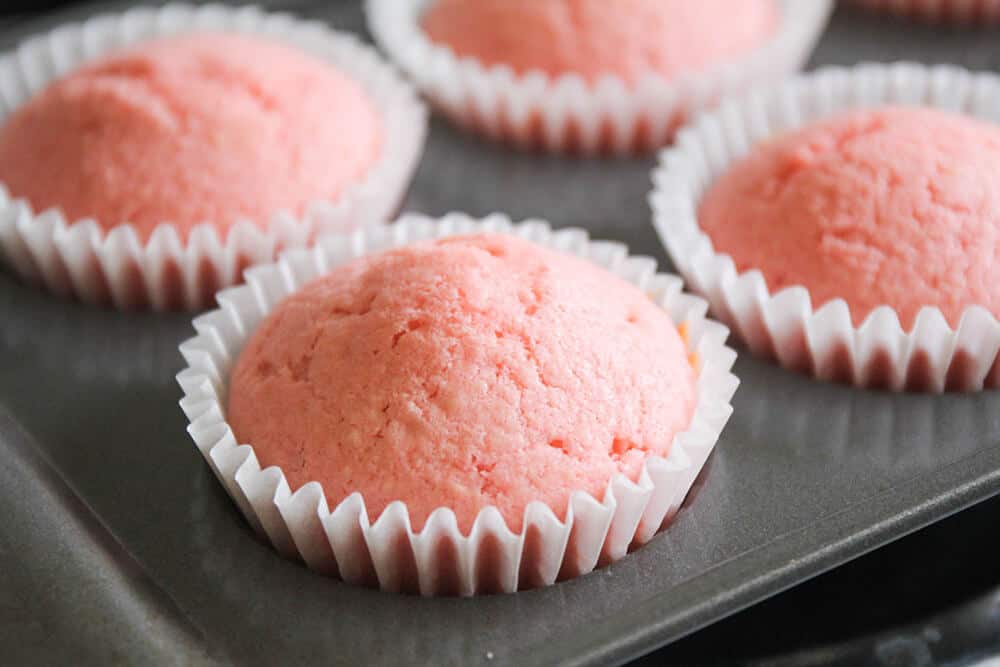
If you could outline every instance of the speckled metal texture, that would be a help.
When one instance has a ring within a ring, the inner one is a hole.
[[[872,392],[817,382],[742,354],[735,368],[743,382],[734,400],[735,414],[692,494],[671,528],[619,563],[579,579],[542,590],[470,599],[422,599],[351,587],[287,562],[255,538],[186,437],[174,374],[182,364],[176,345],[192,332],[187,315],[125,314],[61,302],[0,274],[0,500],[6,513],[0,534],[0,653],[7,664],[602,664],[621,663],[1000,491],[1000,393],[932,396]],[[595,238],[616,239],[665,263],[646,204],[652,158],[582,161],[521,153],[479,140],[437,118],[405,209],[436,215],[455,209],[478,215],[501,209],[515,219],[536,216],[560,226],[585,226]],[[812,64],[907,59],[1000,69],[1000,32],[914,26],[840,10],[819,46]],[[329,1],[284,3],[289,10],[361,32],[364,26],[358,3]],[[5,27],[0,44],[5,49],[29,33],[96,12],[91,6]]]

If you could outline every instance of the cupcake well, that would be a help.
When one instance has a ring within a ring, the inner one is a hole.
[[[245,267],[274,259],[283,248],[308,245],[319,233],[349,231],[360,225],[387,221],[399,205],[421,152],[426,129],[426,111],[409,86],[371,49],[350,35],[336,32],[315,21],[303,21],[286,14],[266,13],[252,7],[198,6],[174,4],[155,9],[145,8],[98,16],[80,24],[70,24],[30,39],[0,59],[0,122],[47,84],[87,62],[115,50],[150,39],[194,31],[224,31],[253,34],[287,43],[327,62],[360,83],[382,116],[385,131],[383,153],[362,180],[348,188],[336,201],[314,200],[301,217],[277,210],[265,226],[241,219],[223,237],[212,224],[197,225],[184,243],[167,220],[143,243],[129,223],[104,232],[93,220],[67,220],[58,209],[35,212],[28,201],[13,198],[0,182],[0,258],[26,281],[43,284],[50,292],[96,303],[111,303],[117,308],[194,309],[210,305],[217,289],[238,283]]]
[[[1000,77],[990,74],[974,74],[955,67],[930,67],[903,63],[891,65],[863,65],[853,68],[828,68],[724,104],[718,110],[702,115],[679,133],[675,147],[662,151],[650,200],[654,214],[654,226],[679,272],[710,302],[713,311],[756,355],[777,359],[781,365],[825,379],[894,390],[969,391],[1000,386],[1000,321],[982,306],[967,307],[957,328],[952,329],[939,309],[928,305],[921,310],[911,331],[903,331],[895,311],[887,305],[874,310],[858,328],[853,325],[846,302],[839,298],[814,309],[806,286],[793,286],[772,294],[758,270],[738,273],[730,256],[716,252],[710,239],[698,226],[697,212],[700,200],[716,178],[757,143],[779,133],[848,109],[888,105],[924,105],[965,113],[987,121],[1000,122]]]
[[[1000,22],[1000,0],[851,0],[854,4],[874,12],[880,12],[931,23],[992,24]]]
[[[419,592],[425,595],[472,595],[542,586],[591,571],[595,566],[622,558],[632,546],[644,544],[674,516],[711,451],[732,410],[730,400],[739,381],[729,372],[736,354],[724,344],[727,328],[705,318],[706,302],[681,292],[680,278],[658,272],[650,258],[629,257],[621,244],[590,241],[584,231],[575,229],[553,231],[545,222],[531,221],[515,225],[499,214],[479,221],[457,213],[438,220],[408,215],[397,223],[324,238],[315,249],[287,251],[278,263],[249,270],[246,285],[219,293],[220,309],[194,320],[199,335],[180,346],[189,366],[177,376],[185,395],[180,404],[191,423],[188,430],[200,451],[252,526],[285,556],[299,559],[318,572],[389,591]],[[520,534],[511,532],[495,507],[481,510],[468,536],[459,532],[453,512],[444,506],[432,512],[421,531],[413,532],[404,501],[391,503],[374,522],[368,516],[362,495],[356,492],[331,509],[318,482],[308,483],[293,493],[279,467],[261,470],[251,445],[237,443],[224,415],[228,376],[244,343],[274,305],[307,281],[355,257],[419,240],[484,231],[511,233],[539,244],[590,259],[641,288],[668,311],[675,323],[686,325],[688,350],[697,355],[697,404],[688,430],[676,435],[668,458],[650,457],[636,484],[621,474],[610,480],[601,501],[582,491],[574,492],[564,521],[539,501],[528,505]]]
[[[759,84],[776,81],[800,68],[808,57],[832,10],[832,0],[778,0],[782,22],[768,42],[738,61],[725,63],[712,69],[669,80],[652,73],[633,86],[610,74],[591,85],[574,73],[552,78],[538,71],[520,75],[505,66],[486,66],[471,58],[457,58],[449,48],[432,42],[423,32],[419,22],[422,12],[431,0],[365,0],[369,27],[378,44],[393,58],[434,105],[460,125],[523,148],[539,148],[554,152],[573,151],[589,154],[601,152],[624,154],[651,150],[666,144],[691,111],[711,105],[725,96]]]

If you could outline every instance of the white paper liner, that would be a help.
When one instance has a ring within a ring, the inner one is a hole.
[[[0,59],[0,122],[47,83],[104,54],[141,41],[184,32],[215,31],[250,33],[285,42],[327,62],[360,83],[384,119],[384,143],[381,156],[361,181],[349,187],[334,201],[317,200],[309,204],[301,217],[277,211],[265,229],[247,220],[239,220],[222,239],[212,224],[196,225],[185,244],[170,224],[159,225],[144,244],[129,223],[104,232],[93,220],[67,221],[58,209],[35,213],[27,201],[12,198],[0,182],[0,258],[26,281],[42,284],[57,295],[74,295],[85,302],[112,303],[118,308],[194,309],[210,305],[217,289],[238,283],[246,266],[273,260],[281,249],[305,245],[321,233],[349,231],[363,224],[386,222],[396,212],[419,157],[426,131],[426,111],[411,87],[373,50],[349,34],[336,32],[316,21],[303,21],[286,14],[266,13],[254,7],[198,6],[171,4],[158,9],[140,8],[117,14],[100,15],[80,24],[70,24],[26,41]]]
[[[729,331],[720,324],[706,319],[707,303],[682,291],[679,277],[656,272],[655,260],[629,256],[622,244],[591,241],[582,229],[553,230],[544,222],[530,221],[515,225],[498,214],[479,221],[454,213],[439,220],[410,215],[390,226],[365,228],[352,234],[325,238],[314,249],[287,251],[278,263],[250,269],[246,285],[223,291],[218,296],[220,308],[194,320],[198,335],[180,347],[189,366],[177,376],[184,393],[181,405],[190,422],[188,430],[200,451],[253,527],[286,556],[303,560],[310,568],[355,583],[375,585],[387,591],[411,591],[427,595],[507,592],[544,585],[591,571],[596,565],[621,558],[631,546],[644,544],[673,517],[711,451],[732,410],[730,400],[739,382],[730,372],[736,354],[724,344]],[[261,470],[251,445],[239,445],[224,417],[228,375],[244,343],[275,304],[308,281],[355,257],[419,240],[483,231],[508,233],[591,260],[641,288],[666,309],[677,324],[686,324],[688,349],[697,354],[697,403],[689,429],[675,437],[668,458],[650,457],[635,484],[621,474],[610,480],[602,502],[582,490],[573,493],[564,522],[541,502],[530,503],[525,512],[522,532],[512,533],[495,507],[481,510],[468,536],[461,535],[453,511],[443,507],[433,511],[420,533],[412,530],[404,502],[392,502],[372,524],[360,493],[355,493],[330,510],[319,483],[311,482],[293,493],[279,467]]]
[[[863,7],[867,10],[891,14],[933,23],[938,22],[950,22],[963,24],[992,23],[1000,22],[1000,0],[850,0],[854,4]]]
[[[953,66],[930,67],[903,63],[888,65],[865,64],[852,68],[829,68],[795,78],[778,87],[724,103],[718,110],[702,115],[679,133],[674,147],[662,151],[651,197],[655,226],[677,269],[696,291],[708,297],[713,310],[755,354],[776,359],[785,367],[815,374],[820,378],[894,390],[969,391],[1000,386],[1000,323],[987,309],[976,306],[965,309],[956,330],[951,328],[939,308],[922,308],[910,333],[903,330],[896,312],[889,306],[878,307],[857,327],[853,326],[847,303],[838,298],[814,310],[806,287],[792,286],[771,295],[759,270],[738,273],[730,256],[716,252],[710,239],[697,225],[698,203],[713,181],[755,144],[771,136],[847,109],[892,104],[930,106],[969,114],[993,122],[1000,122],[1000,77],[992,74],[974,74]]]
[[[769,41],[743,58],[702,72],[669,80],[651,73],[633,86],[610,74],[591,85],[575,73],[552,78],[539,71],[518,75],[506,66],[485,66],[471,58],[458,59],[451,50],[430,40],[419,25],[420,16],[431,0],[365,0],[369,26],[378,44],[395,60],[433,104],[459,124],[525,148],[541,148],[552,151],[628,153],[654,149],[665,144],[691,111],[711,104],[725,96],[765,82],[776,81],[799,69],[808,57],[829,16],[833,0],[780,0],[781,25]]]

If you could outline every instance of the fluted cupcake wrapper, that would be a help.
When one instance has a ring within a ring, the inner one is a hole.
[[[707,297],[713,310],[755,354],[776,359],[784,366],[826,379],[893,390],[970,391],[1000,386],[1000,322],[987,309],[977,306],[967,307],[954,330],[937,307],[922,308],[911,331],[903,331],[897,313],[889,306],[879,307],[855,328],[846,302],[839,298],[814,309],[806,286],[793,286],[771,294],[759,270],[738,272],[730,256],[718,252],[698,224],[697,212],[700,201],[715,179],[759,141],[841,111],[889,104],[930,106],[969,114],[1000,123],[1000,76],[972,73],[956,67],[930,67],[901,63],[892,65],[865,64],[852,68],[827,68],[794,79],[782,85],[727,102],[716,111],[702,115],[678,134],[675,146],[662,152],[650,199],[657,230],[674,263],[693,289]]]
[[[507,66],[486,66],[470,58],[458,58],[451,50],[429,40],[418,21],[429,0],[365,0],[369,26],[377,42],[395,60],[433,104],[459,124],[522,147],[557,151],[628,153],[654,149],[665,144],[691,111],[709,105],[725,96],[765,82],[776,81],[803,66],[829,16],[833,0],[780,0],[781,25],[768,42],[743,58],[708,70],[669,80],[651,74],[632,86],[616,76],[607,76],[592,85],[574,73],[552,78],[541,72],[516,74]]]
[[[871,11],[886,13],[931,23],[986,24],[994,24],[1000,22],[1000,0],[849,0],[853,4]]]
[[[545,223],[533,220],[515,225],[498,214],[479,221],[453,213],[439,220],[410,215],[395,224],[322,239],[315,249],[287,251],[278,263],[250,269],[246,285],[219,293],[219,309],[194,320],[198,336],[180,346],[189,366],[177,376],[185,395],[180,404],[190,421],[189,433],[211,467],[253,527],[286,556],[299,559],[318,572],[389,591],[419,592],[425,595],[473,595],[542,586],[591,571],[595,566],[624,557],[631,545],[642,545],[673,518],[716,442],[732,410],[730,400],[739,382],[730,372],[736,354],[725,345],[728,329],[705,318],[706,302],[681,292],[681,278],[657,272],[654,259],[630,256],[622,244],[591,241],[582,229],[553,230]],[[354,493],[331,509],[318,482],[308,483],[293,493],[279,467],[261,469],[251,445],[238,443],[224,416],[229,373],[245,341],[276,304],[308,281],[356,257],[424,239],[487,231],[508,233],[588,259],[640,287],[668,312],[676,323],[686,325],[688,349],[697,355],[697,403],[689,428],[675,437],[667,458],[649,457],[636,483],[619,474],[608,483],[602,500],[582,491],[573,492],[563,521],[544,503],[532,502],[524,512],[522,532],[512,533],[496,508],[484,508],[466,536],[459,531],[454,513],[446,506],[433,511],[421,531],[413,531],[404,498],[389,505],[373,522],[360,493]]]
[[[384,144],[381,156],[360,182],[348,187],[335,201],[315,200],[300,217],[277,211],[267,223],[240,220],[223,236],[210,221],[195,227],[184,241],[168,221],[157,227],[145,243],[129,223],[106,231],[93,220],[67,220],[58,209],[36,212],[27,201],[13,198],[0,182],[0,258],[23,278],[43,285],[56,294],[71,295],[88,302],[111,303],[120,308],[193,309],[209,306],[217,289],[238,283],[245,267],[273,260],[281,249],[306,245],[321,233],[349,231],[361,225],[388,221],[400,203],[422,149],[426,128],[426,111],[411,87],[376,52],[349,34],[336,32],[315,21],[303,21],[286,14],[266,13],[254,7],[198,6],[171,4],[158,9],[142,8],[119,14],[101,15],[79,24],[69,24],[28,40],[0,59],[0,122],[51,81],[104,54],[149,39],[193,31],[222,31],[255,34],[287,43],[325,61],[358,82],[373,101],[384,122]]]

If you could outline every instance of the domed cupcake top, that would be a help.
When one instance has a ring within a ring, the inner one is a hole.
[[[227,418],[240,442],[251,443],[262,466],[280,465],[293,488],[317,480],[333,505],[353,492],[361,492],[373,519],[392,501],[405,501],[416,530],[437,507],[452,508],[463,531],[468,531],[480,509],[497,506],[512,530],[519,531],[525,506],[537,499],[563,515],[572,491],[583,490],[601,498],[610,479],[619,472],[635,479],[648,455],[666,456],[674,436],[688,427],[696,401],[695,376],[684,342],[668,315],[637,288],[585,261],[503,235],[477,235],[409,245],[340,266],[281,302],[259,327],[239,357],[231,378]]]
[[[434,0],[422,17],[423,28],[432,40],[449,47],[460,57],[471,57],[487,65],[508,65],[518,74],[537,69],[551,76],[575,73],[592,82],[607,73],[634,84],[646,73],[669,78],[710,67],[743,55],[763,43],[776,31],[780,13],[774,0],[701,0],[697,2],[685,0],[545,0]]]
[[[699,209],[699,224],[712,240],[717,252],[730,254],[739,270],[759,269],[772,292],[794,285],[805,285],[816,308],[833,299],[845,298],[856,326],[880,304],[894,307],[905,329],[912,325],[921,306],[937,306],[954,327],[966,306],[981,305],[1000,316],[997,266],[1000,261],[1000,191],[995,180],[1000,168],[1000,127],[962,115],[924,108],[885,107],[872,110],[850,111],[781,136],[755,148],[720,177],[706,195]]]
[[[172,223],[184,239],[195,224],[211,221],[223,233],[241,217],[265,225],[279,209],[299,214],[310,201],[335,199],[347,186],[359,181],[377,159],[383,138],[382,122],[361,86],[325,63],[289,46],[258,37],[202,32],[143,43],[83,67],[47,87],[9,117],[0,130],[0,180],[14,196],[26,198],[37,211],[57,206],[70,221],[90,217],[107,230],[129,221],[145,239],[159,223]]]

